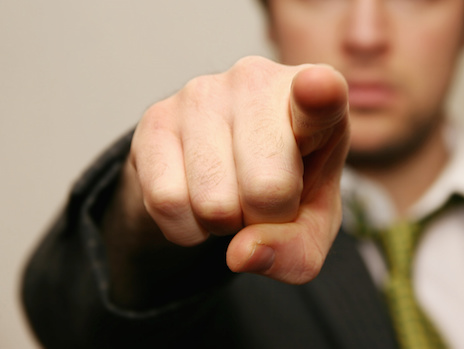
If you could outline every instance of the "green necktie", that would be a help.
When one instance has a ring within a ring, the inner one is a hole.
[[[443,211],[463,200],[460,196],[453,196],[446,205],[430,215],[419,223],[412,224],[407,222],[400,222],[384,231],[376,232],[368,226],[361,207],[358,203],[352,206],[357,224],[357,236],[377,239],[383,251],[388,265],[389,279],[385,288],[385,294],[393,323],[401,348],[410,349],[446,348],[445,344],[433,325],[418,305],[415,298],[411,278],[411,270],[414,252],[424,226]]]
[[[394,225],[385,232],[378,234],[389,268],[389,279],[385,288],[385,294],[399,343],[402,348],[409,349],[446,348],[442,339],[430,321],[420,308],[416,301],[411,280],[411,269],[413,256],[421,230],[421,224],[410,224],[405,222],[401,222]]]

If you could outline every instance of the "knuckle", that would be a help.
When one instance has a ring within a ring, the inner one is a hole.
[[[196,77],[191,80],[174,96],[173,100],[179,108],[185,118],[216,118],[220,116],[224,116],[224,105],[229,95],[227,84],[223,78],[223,74],[215,74],[213,75],[205,75]]]
[[[168,131],[171,127],[173,116],[176,115],[177,111],[175,104],[172,103],[172,98],[171,98],[158,102],[150,106],[144,113],[140,121],[137,126],[134,136],[133,140],[137,140],[140,138],[144,140],[152,138],[154,133],[163,133]]]
[[[182,233],[184,234],[174,233],[164,233],[165,239],[177,245],[185,247],[193,247],[207,240],[208,236],[207,234],[203,234],[199,233],[198,234],[187,232]]]
[[[218,223],[231,221],[235,219],[239,213],[238,205],[232,200],[211,200],[203,199],[195,202],[194,207],[194,213],[198,216],[203,220],[213,223]]]
[[[313,280],[318,276],[323,266],[325,259],[325,255],[317,245],[312,244],[309,246],[303,241],[301,244],[303,247],[301,251],[301,257],[298,263],[294,263],[294,268],[289,271],[289,275],[287,275],[287,279],[292,281],[290,283],[297,284],[303,284]]]
[[[253,91],[260,91],[263,86],[269,86],[272,81],[275,74],[278,70],[279,65],[265,58],[257,56],[249,56],[243,58],[236,62],[229,72],[233,81],[237,84],[246,86],[249,89]]]
[[[191,94],[202,94],[202,92],[206,92],[210,89],[208,88],[209,84],[209,77],[204,75],[199,76],[195,77],[187,82],[182,91],[184,91]]]
[[[204,75],[193,78],[189,81],[179,93],[179,96],[187,101],[192,102],[195,106],[195,104],[200,105],[200,102],[209,100],[218,93],[220,84],[220,75]]]
[[[141,123],[145,122],[149,123],[153,120],[157,120],[169,114],[171,114],[171,109],[169,107],[169,103],[170,99],[167,99],[160,101],[150,106],[145,112],[142,118]]]
[[[306,260],[302,267],[301,278],[301,282],[307,282],[316,278],[320,272],[323,266],[325,258],[322,254],[319,249],[314,249],[312,252],[311,258]]]
[[[255,71],[263,68],[272,65],[271,61],[263,57],[257,56],[247,56],[240,59],[234,64],[233,68],[235,69],[249,71]]]
[[[270,175],[266,176],[255,176],[247,181],[243,188],[244,197],[246,205],[260,211],[269,212],[277,212],[286,207],[291,206],[296,201],[298,201],[302,188],[302,183],[289,175]]]
[[[160,107],[162,104],[162,102],[157,102],[149,107],[145,112],[142,119],[143,120],[155,118],[160,114]]]
[[[299,270],[297,270],[291,278],[293,284],[297,284],[299,285],[304,284],[313,280],[317,277],[321,270],[323,265],[322,261],[313,257],[311,263],[308,262],[301,266]]]
[[[175,192],[166,192],[158,191],[150,195],[144,196],[144,204],[147,210],[151,215],[160,216],[170,219],[176,219],[188,210],[189,204],[189,199],[187,194]]]

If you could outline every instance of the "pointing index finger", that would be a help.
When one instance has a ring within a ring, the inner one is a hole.
[[[342,75],[329,66],[325,65],[314,65],[297,73],[293,79],[292,86],[290,104],[292,127],[294,134],[302,154],[304,156],[321,147],[326,143],[332,132],[333,127],[343,120],[347,116],[348,106],[348,89],[347,84]]]

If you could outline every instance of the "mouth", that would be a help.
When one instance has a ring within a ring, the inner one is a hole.
[[[356,109],[380,109],[385,108],[391,105],[396,95],[395,89],[390,85],[384,82],[370,81],[364,81],[358,82],[352,81],[348,81],[349,91],[349,99],[350,107]]]

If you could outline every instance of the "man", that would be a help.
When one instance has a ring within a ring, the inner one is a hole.
[[[409,347],[382,299],[384,277],[393,279],[374,241],[356,240],[356,207],[360,207],[371,228],[383,228],[400,219],[419,221],[432,216],[418,248],[413,280],[420,303],[442,342],[455,347],[464,346],[464,339],[459,328],[463,280],[459,272],[464,263],[459,252],[448,249],[462,242],[462,204],[441,212],[451,196],[464,195],[462,143],[452,152],[443,102],[464,40],[464,3],[460,0],[270,0],[264,3],[269,16],[269,34],[284,66],[255,56],[243,59],[225,73],[195,79],[175,95],[150,107],[133,134],[122,139],[77,183],[67,209],[32,258],[24,278],[23,299],[33,328],[46,348],[190,347],[285,348],[340,348]],[[339,181],[349,144],[350,148],[343,192],[347,197],[345,229],[337,235],[341,218]],[[351,143],[348,132],[348,101],[350,106]],[[429,279],[437,265],[440,280]]]

